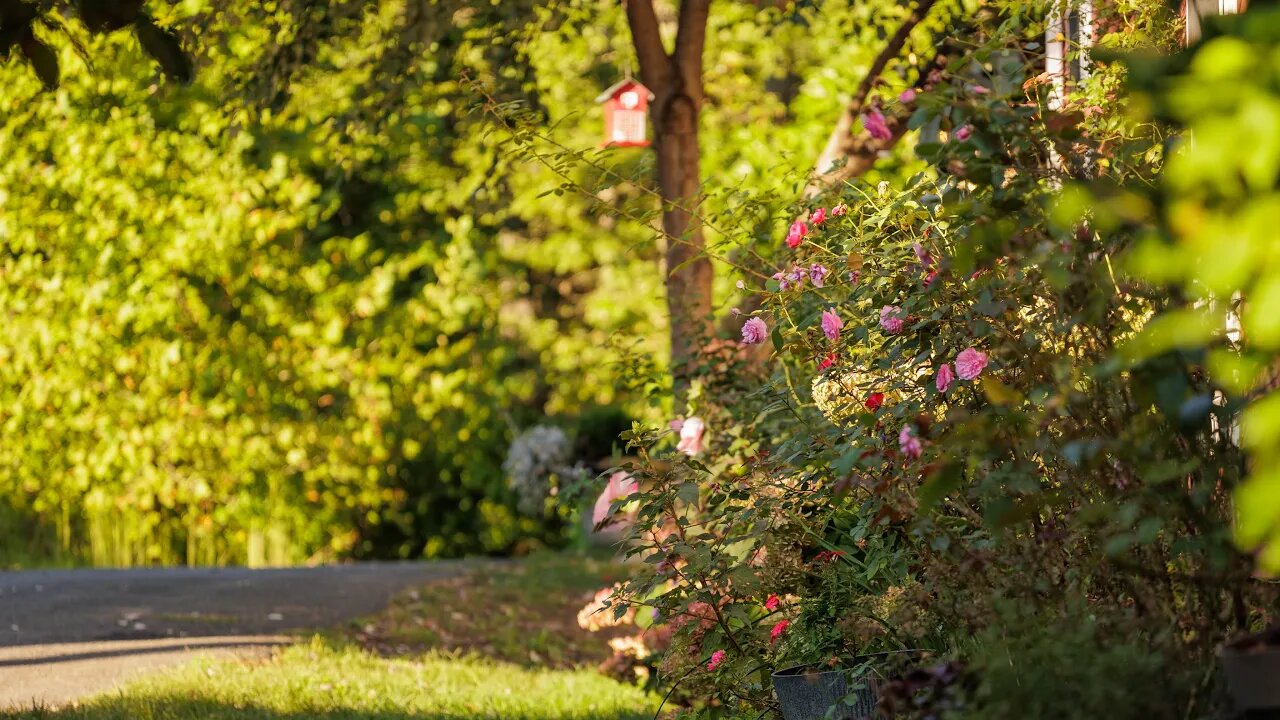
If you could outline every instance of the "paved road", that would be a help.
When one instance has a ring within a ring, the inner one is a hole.
[[[137,673],[187,660],[196,652],[219,654],[261,654],[288,640],[285,631],[329,627],[383,609],[392,595],[408,587],[459,574],[469,565],[446,561],[427,563],[365,563],[324,567],[253,570],[234,568],[197,568],[0,572],[0,709],[35,703],[57,705],[90,693],[106,690]]]

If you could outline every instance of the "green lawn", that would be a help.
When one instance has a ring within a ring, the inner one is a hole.
[[[604,653],[604,637],[584,634],[577,627],[573,616],[589,594],[619,573],[615,564],[578,556],[549,555],[524,561],[501,573],[492,570],[408,592],[383,613],[354,624],[350,630],[331,633],[283,650],[269,660],[199,660],[177,670],[149,677],[70,709],[0,713],[1,718],[75,720],[216,720],[222,718],[282,720],[651,720],[658,706],[657,697],[602,676],[590,667]]]
[[[37,711],[6,715],[15,719],[56,718],[60,720],[216,720],[220,718],[258,718],[274,720],[554,720],[651,720],[657,701],[635,688],[618,684],[590,670],[545,670],[524,668],[473,657],[457,657],[435,654],[413,660],[379,658],[354,648],[337,648],[317,639],[311,643],[286,649],[272,660],[258,663],[200,660],[177,671],[138,681],[119,692],[96,698],[79,707],[55,712]]]

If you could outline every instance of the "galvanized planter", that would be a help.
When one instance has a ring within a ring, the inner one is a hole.
[[[848,696],[853,695],[851,704],[843,704],[835,716],[838,720],[855,720],[873,716],[879,696],[880,681],[864,669],[840,669],[821,671],[811,666],[801,665],[774,672],[772,676],[775,693],[785,720],[825,720],[829,709]]]
[[[1280,720],[1280,647],[1273,645],[1256,645],[1248,648],[1225,647],[1219,652],[1219,659],[1236,711],[1249,720]]]

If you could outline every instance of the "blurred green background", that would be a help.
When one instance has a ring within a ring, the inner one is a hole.
[[[667,348],[661,250],[653,221],[655,211],[650,150],[598,150],[602,121],[594,97],[626,73],[633,57],[620,4],[601,0],[480,4],[353,0],[329,3],[185,0],[144,6],[180,39],[194,63],[194,81],[186,86],[168,79],[130,31],[90,35],[77,23],[36,25],[34,35],[56,53],[61,80],[49,91],[16,50],[0,69],[0,308],[5,324],[0,357],[0,565],[279,564],[357,557],[421,557],[504,553],[565,542],[575,523],[555,514],[521,516],[501,466],[512,435],[535,423],[556,423],[577,439],[578,460],[598,461],[633,418],[662,422],[671,411],[653,387],[628,390],[636,357],[661,370]],[[726,4],[712,14],[702,155],[716,252],[772,252],[778,210],[799,196],[794,168],[812,165],[851,90],[901,14],[894,3],[818,2],[780,5]],[[536,145],[581,156],[574,164],[511,150],[512,134],[493,119],[505,107],[536,117]],[[734,277],[718,278],[727,311]]]

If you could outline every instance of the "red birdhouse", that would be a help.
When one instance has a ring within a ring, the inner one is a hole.
[[[643,147],[650,145],[647,135],[647,106],[654,96],[646,87],[634,80],[628,78],[610,87],[597,97],[596,102],[604,105],[605,133],[604,146]]]

